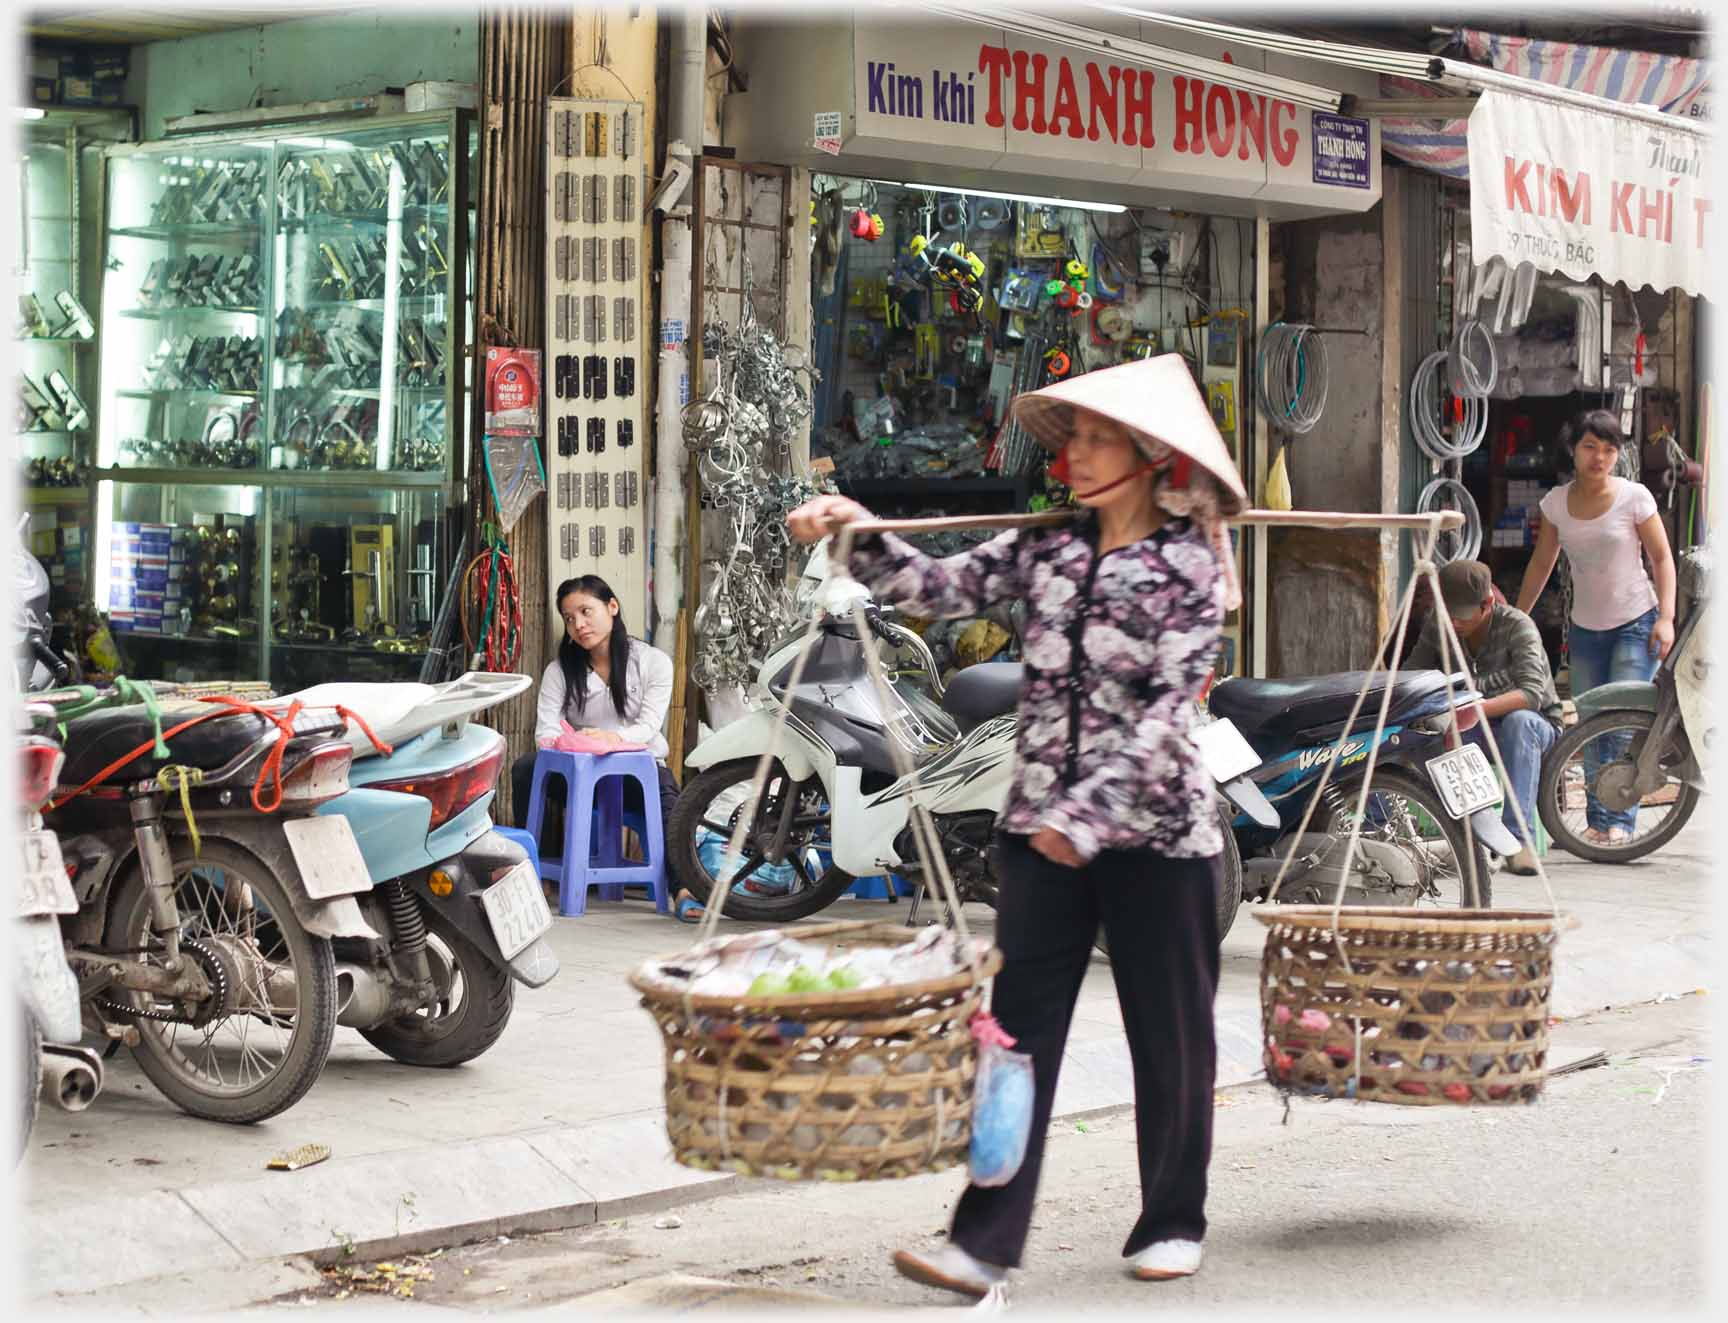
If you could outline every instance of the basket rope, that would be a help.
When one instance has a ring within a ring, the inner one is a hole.
[[[1297,850],[1349,741],[1376,676],[1384,668],[1386,677],[1333,904],[1333,921],[1338,919],[1357,849],[1409,625],[1413,611],[1415,587],[1425,580],[1431,589],[1440,643],[1442,671],[1446,678],[1449,710],[1456,718],[1459,697],[1452,677],[1465,660],[1464,647],[1443,604],[1434,552],[1444,516],[1436,512],[1430,519],[1415,571],[1404,591],[1391,632],[1395,639],[1389,652],[1385,647],[1386,639],[1364,678],[1348,718],[1329,758],[1268,894],[1267,903],[1273,902],[1296,856]],[[1493,728],[1478,699],[1475,705],[1485,740],[1507,795],[1512,794],[1511,783]],[[1464,818],[1464,830],[1471,847],[1459,865],[1475,883],[1476,854],[1470,819]],[[1527,816],[1536,806],[1521,806],[1517,816],[1523,845],[1535,855]],[[1534,860],[1551,909],[1558,914],[1558,905],[1543,862]],[[1348,954],[1340,944],[1340,953],[1349,969]]]
[[[1453,676],[1465,662],[1465,650],[1442,598],[1434,549],[1442,528],[1442,515],[1435,513],[1424,532],[1416,566],[1403,595],[1391,630],[1392,646],[1387,650],[1386,639],[1366,673],[1350,712],[1266,898],[1271,905],[1291,867],[1334,770],[1339,767],[1376,676],[1385,669],[1384,688],[1352,818],[1328,926],[1346,980],[1357,976],[1341,918],[1343,905],[1357,851],[1413,609],[1416,584],[1426,582],[1431,590],[1450,715],[1455,727],[1460,704]],[[1523,846],[1532,856],[1553,916],[1559,917],[1558,904],[1544,864],[1535,852],[1528,818],[1536,805],[1518,805],[1517,820]],[[1351,1017],[1351,1077],[1346,1084],[1347,1096],[1355,1097],[1364,1072],[1364,1024],[1360,1014]],[[1507,796],[1514,793],[1493,728],[1478,699],[1473,705],[1483,729],[1483,738]],[[1467,857],[1457,861],[1461,876],[1469,879],[1475,892],[1477,854],[1473,829],[1468,815],[1463,821]]]

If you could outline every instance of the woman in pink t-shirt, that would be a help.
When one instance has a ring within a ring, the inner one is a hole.
[[[1569,556],[1573,593],[1569,649],[1572,696],[1611,682],[1648,681],[1673,645],[1675,632],[1676,568],[1653,495],[1644,486],[1612,475],[1625,440],[1614,415],[1602,409],[1583,413],[1562,433],[1561,442],[1574,459],[1574,480],[1549,492],[1540,504],[1541,520],[1536,546],[1521,587],[1518,608],[1528,614],[1547,583],[1562,549]],[[1600,845],[1623,843],[1630,839],[1636,812],[1610,813],[1591,794],[1587,800],[1587,838]],[[1599,763],[1621,756],[1623,749],[1600,749],[1586,759],[1586,779],[1593,785]],[[1646,556],[1655,582],[1644,570]]]

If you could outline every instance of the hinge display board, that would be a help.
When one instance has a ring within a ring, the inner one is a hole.
[[[546,115],[546,385],[549,585],[583,574],[597,574],[614,588],[633,633],[645,631],[647,602],[648,412],[647,309],[644,294],[645,116],[640,102],[548,98]]]

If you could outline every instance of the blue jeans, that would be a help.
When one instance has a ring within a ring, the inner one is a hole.
[[[1636,681],[1647,682],[1653,678],[1660,663],[1650,650],[1650,637],[1658,612],[1655,607],[1638,618],[1612,630],[1591,630],[1572,625],[1569,642],[1572,693],[1574,697],[1612,682]],[[1593,788],[1601,766],[1624,757],[1631,741],[1628,733],[1595,739],[1584,755],[1587,784]],[[1587,826],[1603,832],[1617,827],[1631,833],[1636,823],[1636,809],[1616,813],[1603,808],[1592,793],[1587,796]]]
[[[1528,709],[1519,709],[1490,722],[1510,782],[1501,819],[1523,849],[1527,828],[1533,839],[1537,814],[1536,809],[1543,756],[1558,738],[1558,731],[1544,716]],[[1487,747],[1482,725],[1478,723],[1464,737],[1481,748],[1493,767],[1493,758]],[[1520,809],[1524,815],[1525,823],[1520,824]]]

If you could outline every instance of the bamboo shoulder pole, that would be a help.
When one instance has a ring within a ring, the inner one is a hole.
[[[1307,527],[1327,529],[1369,529],[1381,531],[1449,531],[1463,526],[1463,514],[1449,509],[1429,514],[1386,514],[1308,511],[1283,511],[1248,509],[1227,518],[1226,522],[1236,525],[1271,527]],[[1077,512],[1065,510],[1019,515],[960,516],[897,520],[862,519],[851,525],[855,536],[885,533],[916,534],[988,529],[1006,529],[1052,526],[1068,521]]]

